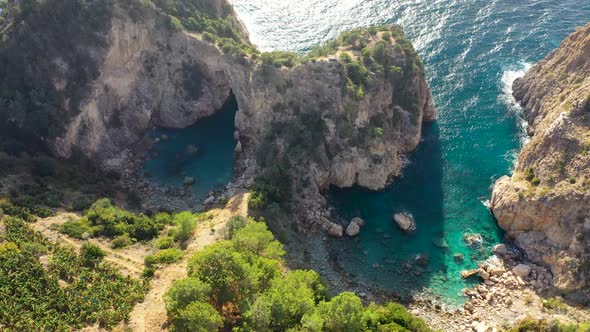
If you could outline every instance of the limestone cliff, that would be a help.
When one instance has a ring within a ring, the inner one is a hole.
[[[581,289],[588,291],[590,283],[590,89],[590,24],[579,29],[565,40],[560,47],[532,68],[525,77],[514,82],[514,96],[522,104],[529,127],[530,142],[525,146],[519,156],[513,177],[503,177],[496,182],[493,192],[491,208],[499,223],[532,260],[550,266],[554,276],[554,284],[557,289],[570,293],[577,299],[587,301],[589,294],[575,291]]]
[[[129,172],[131,163],[145,151],[146,132],[156,126],[178,128],[189,126],[218,110],[231,94],[235,95],[239,108],[235,122],[239,135],[238,161],[244,165],[238,185],[249,185],[257,174],[264,177],[278,164],[284,166],[285,187],[291,197],[288,208],[298,216],[300,228],[330,230],[333,235],[341,235],[341,228],[331,221],[322,192],[332,184],[343,188],[355,185],[379,190],[402,171],[405,155],[415,149],[420,140],[422,123],[435,119],[433,100],[425,78],[421,61],[399,27],[359,30],[346,35],[323,54],[306,57],[288,54],[289,61],[281,62],[279,54],[259,54],[249,42],[243,29],[233,37],[242,44],[205,33],[192,33],[182,29],[177,19],[153,6],[132,9],[123,2],[115,1],[107,42],[92,50],[100,61],[97,78],[90,82],[77,114],[66,122],[64,133],[47,141],[55,155],[65,158],[79,152],[109,169]],[[238,27],[238,20],[225,2],[215,1],[216,12],[225,12]],[[55,82],[56,88],[69,82]],[[281,181],[271,177],[270,181]]]

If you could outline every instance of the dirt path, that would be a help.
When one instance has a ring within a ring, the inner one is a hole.
[[[136,305],[130,315],[130,319],[126,327],[138,332],[167,331],[166,323],[167,317],[163,296],[172,283],[187,276],[187,263],[192,254],[210,244],[216,243],[223,238],[223,232],[226,223],[229,218],[236,215],[240,215],[247,216],[247,209],[248,193],[241,193],[231,198],[227,204],[223,209],[214,209],[207,212],[212,215],[212,219],[201,224],[197,228],[182,260],[177,263],[163,267],[156,271],[150,285],[150,289],[146,295],[144,301]]]

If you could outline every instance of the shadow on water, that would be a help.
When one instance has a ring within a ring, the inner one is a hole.
[[[352,279],[373,288],[390,290],[400,295],[402,299],[408,299],[411,295],[428,287],[437,279],[444,281],[448,272],[445,262],[454,254],[448,248],[447,234],[444,227],[442,175],[443,164],[438,124],[425,125],[423,140],[412,157],[401,178],[397,179],[392,186],[381,192],[370,192],[359,188],[345,189],[332,188],[330,195],[331,200],[342,217],[348,219],[359,216],[367,222],[356,239],[331,240],[330,247],[337,264],[352,276]],[[415,216],[417,230],[408,234],[400,230],[392,219],[392,215],[401,212],[410,212]],[[417,258],[424,255],[426,262]]]
[[[222,109],[211,116],[202,119],[192,126],[182,129],[166,129],[160,128],[152,130],[148,135],[156,142],[148,153],[148,158],[144,164],[143,173],[154,183],[159,186],[169,186],[177,188],[190,184],[190,188],[194,196],[198,199],[204,199],[211,190],[220,189],[230,181],[233,170],[234,150],[236,143],[234,139],[235,123],[235,116],[239,106],[233,94],[224,105]],[[187,178],[193,178],[188,183],[184,183]]]

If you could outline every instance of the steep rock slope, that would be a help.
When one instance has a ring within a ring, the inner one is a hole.
[[[353,31],[324,47],[324,52],[306,57],[290,54],[260,54],[247,40],[247,34],[229,5],[224,0],[189,2],[178,0],[173,9],[162,8],[146,1],[112,2],[106,42],[84,47],[98,62],[96,75],[82,86],[83,96],[63,118],[63,129],[42,138],[57,157],[68,158],[79,153],[101,164],[104,168],[131,174],[136,162],[150,143],[145,134],[155,126],[174,128],[187,127],[218,110],[233,92],[239,105],[235,123],[239,139],[237,150],[243,173],[238,185],[250,185],[256,176],[279,193],[276,197],[266,192],[265,203],[279,203],[299,217],[300,228],[331,230],[333,235],[341,235],[341,227],[331,222],[326,202],[321,193],[331,185],[346,187],[357,185],[372,189],[380,189],[401,172],[405,155],[416,147],[420,139],[422,123],[435,119],[433,100],[425,79],[422,62],[398,26]],[[218,31],[226,31],[232,38],[190,31],[221,17],[230,24],[216,25]],[[80,69],[60,60],[65,54],[57,54],[52,61],[60,63],[62,72],[74,72]],[[52,80],[55,92],[71,83],[64,74],[60,80]],[[209,13],[200,21],[188,16],[203,10]],[[191,4],[200,4],[198,8],[187,8]],[[61,107],[69,105],[66,99]]]
[[[588,299],[587,293],[573,291],[583,289],[587,291],[590,284],[590,99],[590,23],[569,36],[558,49],[554,51],[532,68],[525,77],[514,82],[514,96],[522,104],[529,127],[530,141],[520,153],[513,177],[503,177],[496,182],[492,198],[492,210],[500,224],[532,260],[550,266],[554,275],[554,284],[556,288],[567,293],[580,300]]]

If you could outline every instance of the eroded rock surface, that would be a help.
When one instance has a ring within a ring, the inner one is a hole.
[[[514,174],[510,177],[502,177],[495,184],[491,204],[492,210],[499,223],[532,260],[550,267],[555,278],[554,283],[556,288],[569,294],[575,299],[587,302],[590,276],[590,229],[583,226],[590,223],[590,108],[588,101],[590,94],[590,24],[579,29],[567,38],[558,49],[552,52],[529,71],[524,78],[517,80],[514,84],[514,96],[522,104],[529,127],[530,141],[520,153]],[[574,292],[581,289],[586,292]]]
[[[370,65],[373,60],[362,54],[358,39],[346,47],[339,48],[330,55],[299,62],[289,67],[279,64],[266,64],[255,56],[229,54],[213,42],[207,41],[201,35],[165,28],[165,18],[158,11],[148,11],[138,20],[131,19],[127,11],[116,4],[107,45],[101,52],[105,54],[98,79],[92,82],[89,96],[81,104],[80,113],[67,123],[65,134],[48,142],[56,155],[66,158],[79,153],[99,163],[105,168],[131,174],[138,158],[151,144],[145,135],[152,127],[184,128],[220,109],[232,93],[240,106],[235,119],[239,176],[232,184],[248,186],[256,175],[266,175],[265,171],[279,165],[293,199],[288,203],[299,228],[304,231],[329,230],[333,235],[343,233],[335,230],[323,193],[331,186],[348,187],[356,185],[374,190],[383,188],[402,171],[406,155],[415,149],[420,140],[423,122],[435,120],[433,99],[425,79],[421,61],[398,27],[385,28],[376,32],[359,32],[368,51],[379,45],[379,66]]]

